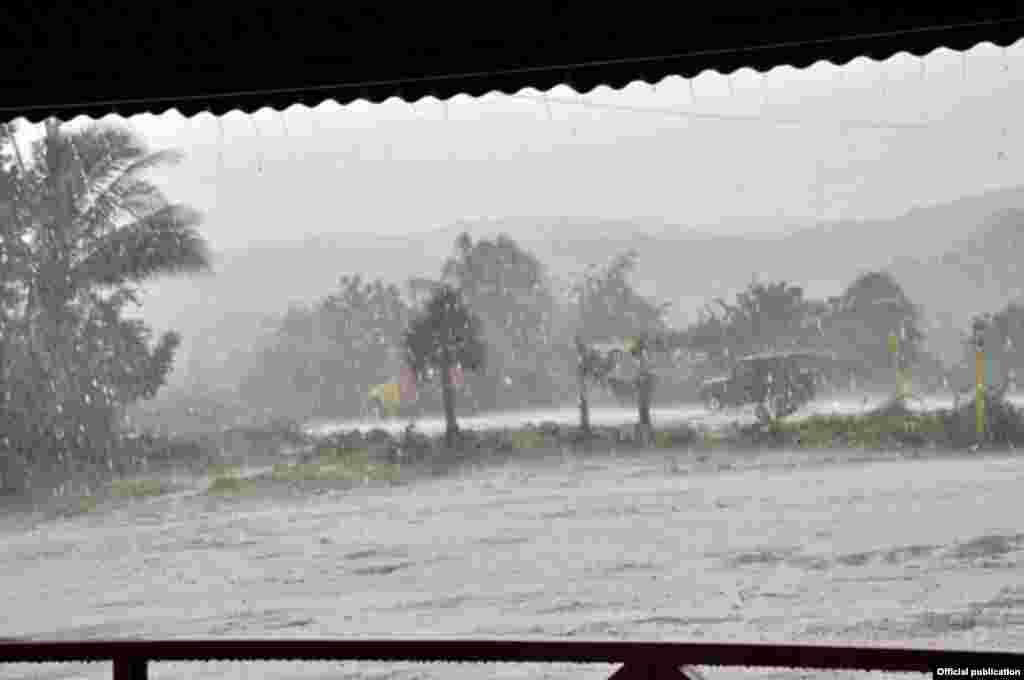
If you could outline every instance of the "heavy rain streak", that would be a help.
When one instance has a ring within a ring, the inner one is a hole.
[[[1016,113],[1024,101],[1024,45],[868,61],[679,78],[580,95],[566,88],[440,101],[335,104],[186,119],[176,114],[3,124],[0,138],[0,638],[48,639],[413,636],[834,642],[1013,650],[1024,648],[1023,398],[1016,381],[1024,366],[1024,154]],[[350,677],[540,677],[608,677],[608,668],[373,664],[345,664]],[[339,669],[319,663],[154,663],[154,678],[327,677]],[[109,678],[104,664],[10,665],[0,668],[0,678]],[[708,667],[707,678],[747,674]]]

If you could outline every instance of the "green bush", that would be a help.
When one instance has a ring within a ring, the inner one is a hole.
[[[227,495],[243,493],[247,492],[253,489],[254,485],[252,481],[233,477],[217,477],[211,483],[208,490],[208,494],[215,495]]]
[[[992,399],[986,406],[986,417],[989,441],[998,445],[1024,445],[1024,413],[1013,405],[1003,399]],[[975,402],[973,400],[957,409],[944,412],[941,416],[944,427],[952,444],[958,447],[970,446],[977,443],[976,427]]]
[[[167,492],[168,488],[164,484],[158,480],[146,479],[140,480],[115,480],[110,486],[112,495],[121,498],[138,498],[161,495]]]
[[[94,496],[88,495],[89,496],[84,496],[79,499],[79,511],[82,513],[87,513],[95,511],[98,506],[98,501]]]
[[[221,477],[237,477],[240,473],[240,468],[238,465],[219,463],[208,465],[207,472],[208,477],[215,479]]]
[[[275,464],[271,473],[273,480],[289,482],[314,481],[343,481],[354,482],[366,480],[393,480],[397,478],[400,468],[393,464],[370,462],[369,453],[366,449],[348,449],[326,448],[318,451],[318,460],[313,462],[288,464],[284,463]]]
[[[835,427],[835,423],[825,422],[823,423],[811,423],[807,424],[803,427],[794,427],[790,430],[796,435],[798,444],[802,447],[815,449],[824,448],[829,448],[833,446],[837,435],[840,429]]]
[[[655,447],[664,449],[691,446],[697,442],[699,436],[697,431],[693,428],[684,426],[675,428],[668,430],[662,430],[655,433]]]
[[[789,435],[800,448],[814,449],[840,447],[875,449],[889,446],[918,445],[928,442],[943,443],[947,440],[946,428],[941,414],[929,414],[889,415],[881,412],[862,415],[820,415],[793,422],[784,422],[777,425],[780,431]]]
[[[719,434],[710,430],[702,432],[701,438],[701,442],[705,448],[713,448],[723,443],[723,437]]]
[[[527,450],[544,448],[547,444],[547,440],[544,434],[540,432],[532,430],[523,430],[511,432],[511,441],[514,448],[518,450]]]
[[[660,431],[655,433],[655,447],[667,449],[674,446],[672,434],[668,432]]]
[[[207,473],[211,480],[208,493],[222,495],[244,492],[252,488],[252,482],[240,478],[240,469],[238,465],[213,464],[207,467]]]

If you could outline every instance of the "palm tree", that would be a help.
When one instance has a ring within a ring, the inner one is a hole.
[[[120,391],[123,399],[151,394],[164,380],[178,336],[167,332],[152,352],[146,346],[147,330],[120,318],[127,304],[136,304],[139,285],[156,276],[206,271],[210,268],[207,244],[197,230],[202,218],[193,208],[169,202],[158,187],[145,176],[151,170],[177,162],[183,157],[176,151],[152,152],[129,128],[96,124],[70,131],[53,119],[47,121],[45,137],[33,145],[30,159],[22,158],[9,127],[4,130],[16,160],[11,177],[7,231],[21,236],[3,253],[18,299],[17,329],[26,339],[27,355],[49,375],[48,385],[38,385],[50,407],[60,410],[61,403],[98,403],[115,409],[119,398],[117,380],[131,380],[139,389]],[[126,376],[91,373],[122,359],[118,351],[132,349]]]
[[[411,323],[405,337],[406,356],[409,365],[418,377],[426,374],[429,368],[437,370],[441,377],[443,403],[446,421],[446,444],[451,448],[454,444],[458,429],[455,412],[455,389],[452,378],[452,370],[458,366],[473,371],[479,371],[484,366],[484,348],[480,320],[468,309],[459,291],[446,285],[438,288],[427,303],[423,313]]]
[[[48,255],[65,265],[68,282],[67,296],[107,287],[129,289],[146,280],[162,275],[209,271],[210,263],[207,244],[197,230],[201,222],[200,214],[185,205],[170,203],[157,186],[144,176],[148,171],[179,162],[184,156],[178,151],[151,152],[142,141],[128,129],[95,125],[73,132],[63,133],[55,121],[49,121],[45,140],[37,147],[41,162],[37,168],[49,186],[48,197],[60,207],[55,219],[40,225],[52,244]]]

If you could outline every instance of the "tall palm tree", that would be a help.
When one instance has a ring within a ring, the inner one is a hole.
[[[207,244],[196,228],[202,223],[200,214],[186,205],[170,203],[160,190],[145,174],[162,166],[174,165],[184,157],[179,151],[152,152],[130,129],[95,125],[72,132],[63,132],[55,120],[48,123],[46,138],[36,147],[37,163],[35,169],[43,181],[41,203],[51,202],[56,209],[47,212],[50,219],[40,223],[41,259],[48,260],[54,275],[63,273],[67,286],[55,290],[60,296],[46,300],[51,306],[103,288],[130,291],[137,285],[156,276],[209,271],[210,263]]]
[[[9,128],[4,130],[16,159],[11,179],[7,228],[21,237],[5,256],[17,282],[21,327],[30,354],[49,375],[48,401],[63,419],[62,402],[101,402],[115,408],[117,399],[113,375],[82,375],[97,369],[100,358],[117,360],[126,347],[133,347],[132,357],[125,357],[130,377],[141,389],[126,391],[135,396],[150,394],[163,381],[178,337],[167,332],[151,353],[146,346],[147,330],[122,320],[125,305],[136,304],[139,285],[156,276],[207,271],[210,265],[207,243],[197,231],[202,216],[187,206],[170,202],[146,175],[149,171],[178,162],[183,156],[177,151],[152,152],[129,127],[97,124],[71,130],[52,119],[46,122],[45,137],[33,144],[29,158],[22,158]]]

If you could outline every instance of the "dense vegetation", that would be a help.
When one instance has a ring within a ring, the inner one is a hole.
[[[645,298],[630,282],[642,265],[632,250],[592,266],[561,288],[537,257],[505,235],[475,241],[463,233],[433,279],[386,283],[346,271],[336,287],[311,308],[293,307],[277,317],[271,334],[254,351],[256,368],[229,394],[178,395],[188,412],[220,410],[208,423],[210,434],[262,414],[281,421],[365,416],[368,392],[410,370],[423,393],[422,405],[446,416],[448,446],[457,439],[459,407],[492,410],[580,403],[581,430],[588,433],[591,391],[635,405],[646,442],[664,444],[666,433],[655,433],[650,413],[652,401],[693,399],[701,379],[727,370],[739,356],[769,350],[826,350],[843,359],[827,377],[833,388],[893,390],[897,369],[912,376],[917,390],[962,390],[973,383],[973,350],[966,346],[961,364],[949,368],[925,351],[922,313],[891,274],[880,270],[861,274],[836,298],[810,299],[801,286],[788,281],[754,281],[731,299],[713,299],[687,328],[671,328],[665,318],[671,302]],[[138,438],[126,444],[124,414],[152,399],[164,386],[180,339],[174,332],[155,339],[144,323],[126,317],[142,285],[155,276],[197,273],[210,267],[199,215],[187,206],[171,202],[146,176],[150,170],[181,159],[176,152],[152,152],[126,128],[96,125],[72,129],[53,122],[25,154],[11,125],[0,128],[0,446],[0,481],[8,492],[83,469],[92,477],[123,469]],[[989,384],[1002,386],[1024,363],[1024,306],[1012,304],[982,317]],[[911,421],[870,421],[813,420],[801,425],[773,423],[774,434],[798,432],[801,442],[873,441]],[[956,445],[970,441],[971,428],[960,412],[914,422],[915,432],[937,432]],[[992,394],[992,434],[999,441],[1016,442],[1018,417],[997,392]],[[594,349],[604,342],[624,347],[614,360]]]
[[[22,486],[34,471],[51,467],[63,472],[82,464],[93,469],[116,465],[120,414],[126,405],[155,395],[170,369],[179,337],[169,332],[154,343],[149,328],[123,314],[135,302],[139,284],[157,275],[200,271],[208,267],[206,245],[196,230],[201,217],[185,205],[171,203],[145,175],[148,170],[181,158],[173,152],[152,152],[126,129],[96,125],[71,132],[50,121],[43,138],[33,144],[27,158],[15,143],[11,126],[0,127],[0,200],[6,207],[0,220],[0,375],[2,382],[0,472],[4,487]]]

